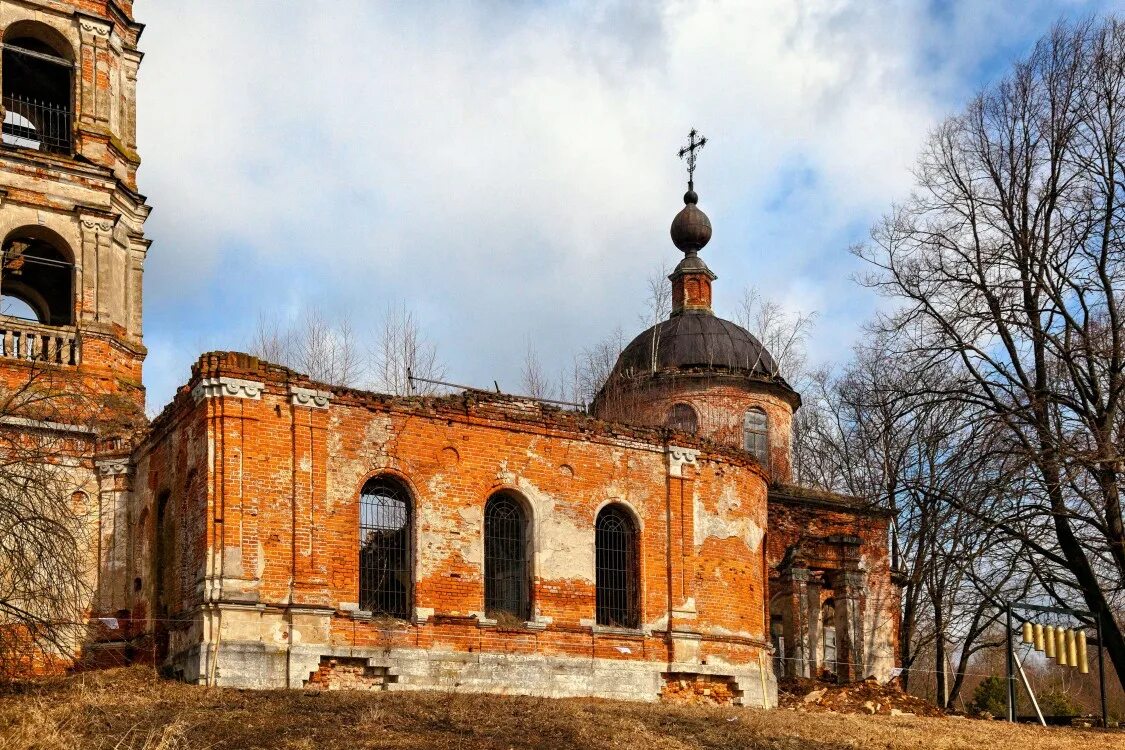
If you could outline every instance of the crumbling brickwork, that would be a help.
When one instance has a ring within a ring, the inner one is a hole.
[[[511,690],[557,694],[608,694],[598,680],[633,697],[658,698],[660,672],[670,662],[756,684],[760,695],[766,642],[764,547],[766,480],[757,464],[741,452],[689,444],[669,447],[657,431],[617,426],[532,403],[473,393],[447,398],[395,398],[357,391],[327,391],[292,372],[240,354],[207,354],[135,455],[134,495],[128,513],[136,562],[113,587],[128,611],[181,621],[169,642],[169,658],[187,678],[236,685],[304,685],[326,657],[380,655],[400,686],[437,686],[448,664],[435,664],[430,674],[396,674],[419,648],[440,654],[489,654],[548,678],[521,687],[506,680],[499,665],[474,678]],[[406,620],[389,623],[359,609],[359,494],[366,481],[375,476],[393,476],[409,488],[413,508],[411,612]],[[519,495],[530,511],[531,616],[527,621],[503,625],[490,618],[484,607],[482,512],[488,498],[501,489]],[[616,502],[635,516],[639,532],[640,623],[634,629],[604,628],[595,622],[594,521],[600,508]],[[178,552],[171,558],[151,548],[170,523]],[[142,576],[148,559],[165,571]],[[163,606],[157,606],[156,586],[164,585]],[[614,672],[627,661],[626,678]]]
[[[788,661],[785,673],[803,676],[817,676],[826,670],[846,679],[862,679],[871,675],[886,681],[896,665],[900,610],[899,590],[890,556],[889,513],[855,498],[790,486],[771,487],[769,503],[769,531],[766,549],[771,575],[771,610],[782,620]],[[822,607],[830,601],[837,615],[830,625],[834,630],[839,665],[825,663],[824,653]]]
[[[598,417],[633,424],[661,427],[667,423],[669,413],[675,404],[689,404],[699,418],[697,435],[733,448],[742,449],[744,442],[744,418],[747,411],[756,408],[765,412],[768,420],[768,459],[766,469],[772,481],[784,483],[791,480],[791,426],[793,410],[791,395],[766,383],[756,383],[744,377],[714,373],[706,374],[696,373],[656,375],[603,396],[599,404]]]

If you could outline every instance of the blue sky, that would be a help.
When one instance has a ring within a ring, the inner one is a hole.
[[[415,312],[454,381],[518,389],[524,352],[532,340],[549,373],[563,370],[576,352],[621,326],[628,338],[640,331],[647,277],[658,264],[679,261],[666,233],[684,190],[683,166],[674,155],[692,126],[710,138],[700,158],[695,184],[716,231],[703,256],[716,273],[715,310],[730,317],[747,284],[794,310],[820,312],[810,351],[818,364],[844,359],[879,300],[850,280],[859,267],[846,250],[911,185],[910,168],[928,131],[1028,49],[1057,19],[1113,10],[1105,3],[829,1],[476,3],[297,2],[293,0],[137,2],[145,58],[139,82],[140,187],[154,207],[146,232],[154,241],[146,266],[145,330],[150,411],[165,404],[202,350],[247,348],[260,313],[294,317],[310,306],[350,320],[362,339],[372,340],[389,305],[403,303]]]

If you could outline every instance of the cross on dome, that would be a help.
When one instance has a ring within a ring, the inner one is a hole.
[[[688,185],[689,191],[693,191],[693,177],[696,166],[697,151],[702,149],[707,143],[707,138],[699,135],[698,131],[693,128],[689,133],[689,138],[688,145],[679,149],[678,154],[679,158],[686,159],[688,170]]]

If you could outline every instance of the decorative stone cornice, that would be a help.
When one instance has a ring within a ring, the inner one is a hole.
[[[131,461],[127,458],[116,458],[114,459],[105,459],[96,461],[95,465],[100,476],[116,476],[128,474],[131,470]]]
[[[117,223],[119,216],[114,214],[102,212],[81,207],[76,210],[81,227],[86,230],[105,232],[109,232]]]
[[[87,15],[82,13],[75,13],[79,20],[79,24],[82,31],[93,36],[108,38],[113,28],[112,22],[107,22],[96,17]]]
[[[700,450],[672,446],[668,446],[667,451],[669,476],[683,478],[683,467],[686,465],[697,466],[697,458]]]
[[[192,396],[197,401],[207,398],[227,397],[260,400],[265,385],[261,382],[225,377],[203,378],[200,383],[193,389]]]
[[[323,391],[290,385],[289,390],[291,397],[291,403],[295,406],[299,406],[311,408],[324,409],[328,408],[331,398],[331,393],[327,391]]]

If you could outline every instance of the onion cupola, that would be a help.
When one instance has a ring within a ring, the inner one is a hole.
[[[650,426],[660,426],[740,447],[754,455],[778,481],[789,479],[789,431],[793,411],[800,407],[800,397],[785,380],[775,360],[759,340],[740,325],[715,315],[712,308],[712,283],[718,278],[699,255],[712,238],[712,223],[700,207],[692,178],[695,158],[689,159],[689,182],[682,209],[675,215],[669,232],[673,243],[685,255],[670,275],[672,302],[670,316],[639,334],[624,348],[591,407],[598,418]],[[706,141],[696,141],[692,130],[692,142],[696,150]]]

